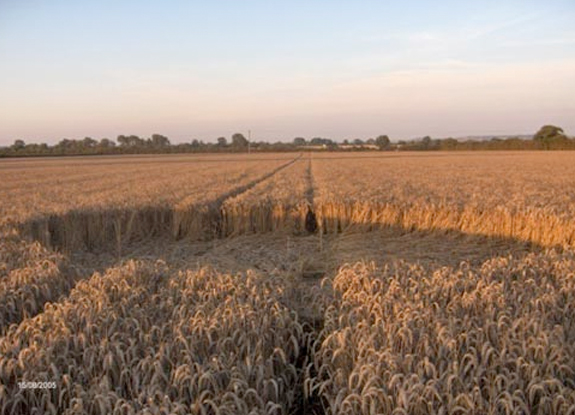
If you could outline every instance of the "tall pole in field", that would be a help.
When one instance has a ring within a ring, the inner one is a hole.
[[[252,153],[251,152],[251,130],[248,130],[248,154]]]

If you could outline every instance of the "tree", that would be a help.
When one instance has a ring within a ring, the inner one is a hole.
[[[151,142],[154,147],[165,147],[170,145],[170,143],[169,139],[165,136],[158,134],[153,134],[151,138]]]
[[[128,138],[130,146],[135,147],[143,146],[145,144],[145,140],[141,138],[136,135],[130,135]]]
[[[456,149],[458,145],[458,141],[455,139],[450,137],[442,140],[440,140],[440,149],[443,150],[454,150]]]
[[[132,147],[141,146],[145,144],[145,140],[140,138],[140,137],[133,135],[127,136],[123,135],[119,135],[117,138],[118,144],[119,142],[122,147]]]
[[[64,138],[56,145],[64,149],[68,149],[72,147],[73,147],[74,143],[73,140],[70,140],[66,138]]]
[[[99,147],[104,148],[110,148],[115,147],[115,142],[107,138],[102,138],[99,143]]]
[[[304,146],[306,145],[306,141],[305,138],[301,137],[296,137],[295,139],[294,137],[293,144],[296,146]]]
[[[311,139],[310,144],[313,145],[323,146],[328,147],[332,147],[336,145],[331,139],[324,138],[318,137],[316,137]]]
[[[226,147],[227,145],[227,140],[226,138],[222,136],[217,139],[217,145],[220,147]]]
[[[550,125],[545,125],[539,129],[539,130],[534,136],[533,140],[539,143],[543,148],[548,150],[553,142],[565,139],[566,137],[562,128],[556,126]]]
[[[24,148],[25,146],[25,142],[22,140],[18,139],[16,140],[15,140],[13,145],[12,146],[13,149],[15,150],[19,150]]]
[[[422,145],[424,149],[429,149],[430,146],[432,141],[431,137],[427,136],[425,136],[421,141]]]
[[[381,151],[382,150],[387,149],[389,148],[391,143],[389,137],[386,135],[380,135],[375,139],[375,143]]]
[[[90,137],[85,137],[81,142],[83,147],[88,148],[92,148],[96,146],[98,142]]]
[[[364,143],[361,139],[357,138],[353,140],[354,145],[362,146]]]
[[[120,145],[120,146],[124,147],[128,146],[128,141],[127,137],[123,135],[119,135],[117,138],[117,140]]]
[[[126,136],[124,135],[119,135],[117,138],[118,144],[119,142],[122,147],[138,147],[143,146],[146,142],[145,140],[135,135]]]
[[[233,147],[237,149],[244,149],[248,147],[248,141],[243,134],[239,133],[236,133],[232,135],[232,147]]]

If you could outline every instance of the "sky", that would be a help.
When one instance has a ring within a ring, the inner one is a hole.
[[[575,136],[575,0],[518,1],[464,0],[435,1],[419,0],[388,1],[292,0],[149,1],[145,0],[0,0],[0,147],[16,140],[53,143],[63,138],[115,138],[120,134],[134,134],[147,137],[156,132],[169,136],[173,143],[197,139],[208,141],[240,131],[257,141],[289,141],[296,137],[327,137],[337,140],[374,137],[386,133],[393,141],[429,135],[433,137],[509,134],[531,134],[544,124],[556,124]]]

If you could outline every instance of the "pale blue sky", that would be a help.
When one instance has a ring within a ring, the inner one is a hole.
[[[452,135],[530,133],[543,124],[554,123],[575,135],[575,4],[574,0],[522,1],[290,1],[161,1],[0,0],[0,145],[17,140],[54,142],[62,138],[115,137],[119,134],[150,135],[155,132],[164,133],[177,142],[195,138],[211,141],[218,136],[251,129],[254,140],[290,140],[294,137],[366,138],[385,133],[396,139],[428,135],[439,137]]]

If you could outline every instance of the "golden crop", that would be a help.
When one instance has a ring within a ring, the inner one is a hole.
[[[562,255],[551,253],[547,255],[532,255],[522,260],[496,258],[475,269],[464,263],[456,269],[442,268],[432,272],[414,264],[398,263],[381,268],[362,263],[343,267],[332,283],[336,299],[325,311],[324,327],[318,340],[312,368],[317,375],[308,380],[307,394],[320,396],[331,414],[370,414],[379,413],[412,414],[468,413],[479,414],[522,413],[566,414],[575,411],[575,324],[572,317],[575,300],[575,256],[571,253]]]
[[[292,405],[298,375],[295,366],[303,331],[294,314],[281,303],[282,289],[276,280],[252,275],[226,275],[207,269],[173,272],[161,263],[153,264],[130,262],[121,267],[111,269],[104,275],[95,274],[87,281],[78,283],[67,299],[57,304],[47,306],[42,314],[10,329],[0,341],[0,370],[2,413],[32,413],[33,409],[42,413],[122,413],[209,413],[248,414],[254,410],[258,413],[284,413],[280,408]],[[15,380],[46,381],[58,379],[58,387],[53,390],[18,390]]]
[[[313,171],[318,190],[316,205],[324,227],[329,233],[356,227],[364,229],[393,225],[406,229],[458,231],[470,234],[512,238],[545,246],[575,245],[575,156],[569,152],[561,153],[493,153],[417,155],[394,154],[380,158],[360,157],[337,163],[327,157],[314,160]]]
[[[102,157],[0,161],[0,414],[429,414],[575,414],[575,157],[568,153],[388,153]]]

